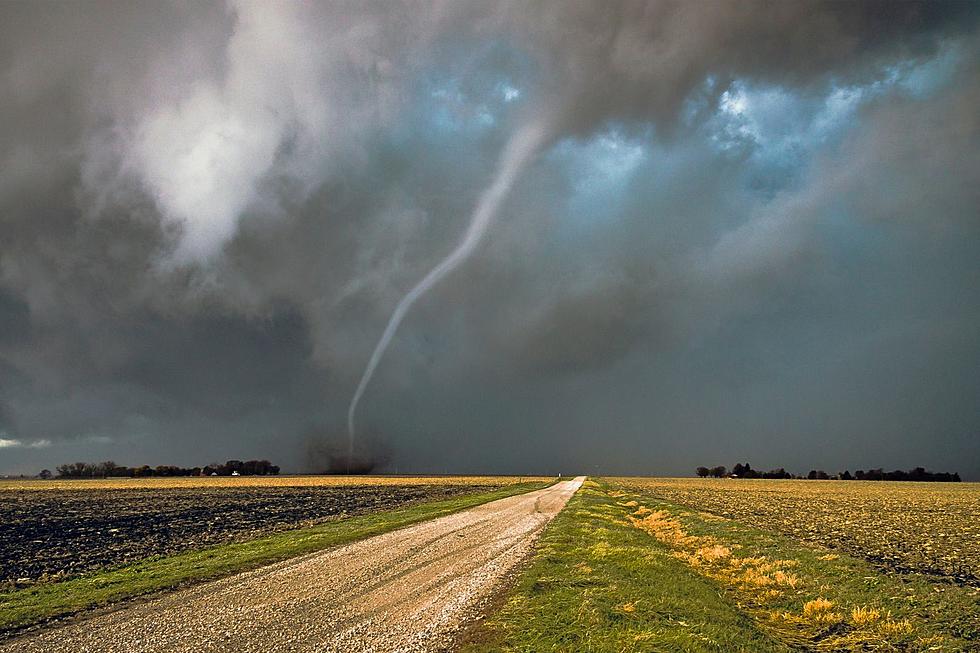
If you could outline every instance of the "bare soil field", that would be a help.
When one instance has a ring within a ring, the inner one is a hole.
[[[234,651],[239,653],[277,651],[402,653],[445,650],[503,584],[511,571],[527,556],[538,536],[585,479],[581,478],[502,499],[356,542],[185,589],[1,642],[0,651],[24,653],[31,651],[167,652]]]
[[[123,489],[214,488],[271,487],[347,487],[363,485],[393,487],[412,485],[461,486],[488,486],[497,487],[524,482],[549,480],[545,477],[485,476],[461,476],[439,475],[426,476],[356,475],[271,475],[263,476],[167,477],[144,477],[140,478],[116,477],[104,479],[61,479],[41,480],[33,478],[12,478],[0,479],[0,492],[7,490],[73,490],[100,489],[104,490]]]
[[[841,549],[890,571],[923,573],[960,584],[980,586],[980,483],[938,483],[774,480],[635,478],[620,478],[613,482],[645,492],[669,502],[785,534],[832,549]]]
[[[978,653],[980,638],[980,588],[944,582],[925,574],[887,572],[864,559],[790,536],[663,500],[651,490],[641,491],[601,479],[587,481],[543,534],[536,553],[498,610],[475,628],[464,653],[567,651],[602,653],[644,651],[701,653],[914,652]],[[642,484],[654,487],[662,479],[623,479],[634,488]],[[766,482],[740,484],[743,490],[766,487]],[[867,491],[860,484],[849,491],[858,494]],[[766,503],[765,494],[754,494],[756,502]]]
[[[268,477],[252,478],[111,479],[106,481],[7,482],[0,491],[0,582],[19,585],[63,579],[96,569],[124,564],[156,555],[167,555],[208,545],[246,540],[271,532],[316,524],[327,520],[395,508],[422,501],[436,500],[500,487],[519,480],[503,477],[451,477],[413,478]]]

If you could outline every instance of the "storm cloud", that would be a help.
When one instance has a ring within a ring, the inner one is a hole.
[[[514,184],[475,255],[411,308],[364,396],[357,419],[382,442],[391,468],[422,471],[689,473],[695,465],[750,460],[754,466],[796,470],[925,466],[980,477],[980,41],[975,3],[673,2],[25,3],[0,6],[0,442],[0,473],[28,472],[76,458],[180,464],[259,456],[300,471],[313,433],[344,434],[348,401],[396,303],[457,244],[510,136],[532,123],[547,126],[545,143]]]

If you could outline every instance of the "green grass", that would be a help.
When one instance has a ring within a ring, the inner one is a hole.
[[[797,540],[698,512],[602,482],[589,481],[541,536],[537,553],[500,608],[470,636],[464,652],[515,651],[527,652],[716,651],[980,651],[980,604],[977,589],[937,583],[925,576],[884,574],[862,560],[802,544]]]
[[[491,501],[545,487],[549,484],[537,482],[510,485],[494,490],[329,522],[312,527],[286,531],[244,542],[219,545],[168,556],[149,558],[135,564],[88,574],[69,580],[39,585],[0,593],[0,633],[23,628],[53,618],[190,583],[217,578],[297,556],[344,544],[470,508]]]
[[[528,569],[519,578],[509,598],[462,650],[468,653],[499,651],[543,652],[548,651],[586,652],[661,651],[750,651],[759,653],[790,650],[758,629],[751,618],[740,612],[714,583],[694,573],[662,547],[653,545],[650,536],[625,522],[623,507],[600,486],[589,480],[545,531]]]

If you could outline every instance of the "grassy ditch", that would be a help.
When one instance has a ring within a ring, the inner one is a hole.
[[[312,527],[286,531],[244,542],[224,544],[167,556],[149,558],[134,564],[87,574],[73,579],[0,592],[0,634],[5,634],[58,617],[190,583],[213,579],[358,540],[477,506],[495,500],[546,487],[550,483],[532,482],[509,485],[494,490],[329,522]]]
[[[462,648],[467,653],[499,651],[543,652],[547,651],[588,652],[657,651],[783,651],[788,650],[757,628],[751,619],[739,611],[712,582],[688,571],[686,565],[625,520],[626,510],[607,488],[589,479],[549,526],[539,541],[537,553],[505,603]]]
[[[976,651],[980,634],[980,599],[975,589],[940,583],[921,575],[882,574],[865,561],[802,544],[796,540],[658,500],[646,494],[590,480],[548,528],[531,563],[500,610],[475,633],[464,651],[759,651]]]

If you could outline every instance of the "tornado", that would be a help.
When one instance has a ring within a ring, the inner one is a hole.
[[[357,407],[381,359],[405,316],[417,300],[425,294],[436,284],[469,258],[485,236],[502,202],[508,194],[519,174],[534,157],[545,140],[546,130],[542,123],[531,123],[518,130],[510,139],[501,155],[492,183],[485,189],[479,198],[466,231],[456,248],[421,279],[397,304],[378,343],[374,349],[351,401],[348,412],[348,456],[352,457],[355,435],[355,416]]]

